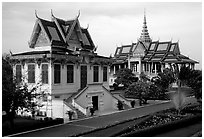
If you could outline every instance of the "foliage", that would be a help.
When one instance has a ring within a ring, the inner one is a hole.
[[[118,100],[117,106],[118,108],[118,110],[123,110],[123,103],[122,102]]]
[[[91,106],[90,111],[92,117],[93,115],[95,111],[96,110],[92,107]]]
[[[123,69],[121,69],[117,71],[115,76],[116,76],[115,82],[119,85],[119,84],[123,84],[126,89],[130,84],[132,84],[134,81],[135,83],[138,79],[137,76],[136,78],[134,74],[133,74],[131,69],[125,68]]]
[[[138,76],[140,76],[140,80],[142,80],[144,82],[150,81],[149,77],[143,72],[140,72],[142,73]]]
[[[128,96],[128,95],[133,97],[134,98],[138,98],[140,101],[140,105],[141,105],[143,104],[141,103],[146,104],[149,97],[150,93],[152,93],[150,90],[150,84],[152,83],[142,82],[144,81],[139,81],[135,83],[134,83],[129,86],[125,92],[125,95]]]
[[[68,114],[69,118],[69,120],[72,120],[72,116],[74,115],[74,112],[70,110],[71,111],[67,111],[66,114]]]
[[[11,126],[13,127],[14,125],[13,120],[15,117],[17,111],[19,110],[34,111],[37,105],[37,103],[32,100],[41,94],[36,94],[35,92],[39,86],[39,84],[29,89],[27,84],[23,82],[19,83],[18,84],[13,74],[12,66],[11,66],[9,58],[7,56],[6,58],[2,57],[2,110],[5,111],[10,121]]]
[[[186,81],[186,84],[193,89],[193,92],[195,96],[197,99],[201,99],[202,97],[202,71],[200,70],[192,70],[190,74],[190,78]]]
[[[193,70],[189,68],[191,67],[182,66],[180,69],[180,71],[177,70],[178,73],[175,73],[176,76],[177,74],[177,82],[180,88],[181,84],[185,84],[193,89],[193,92],[195,96],[197,99],[201,99],[202,97],[202,71],[200,70]]]
[[[167,68],[162,71],[164,72],[159,72],[158,75],[152,78],[152,82],[154,82],[156,86],[160,88],[162,91],[162,92],[166,92],[171,84],[174,82],[175,82],[175,76],[173,72],[172,70],[171,72],[171,70]]]

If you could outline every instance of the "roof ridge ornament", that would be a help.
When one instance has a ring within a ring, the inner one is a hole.
[[[51,16],[54,17],[55,17],[53,13],[53,10],[51,8]]]
[[[37,14],[37,10],[35,10],[35,14],[36,18],[39,18]]]
[[[79,9],[78,14],[76,18],[78,19],[80,15],[80,11]]]
[[[89,24],[87,24],[87,26],[86,30],[88,30],[89,26]]]

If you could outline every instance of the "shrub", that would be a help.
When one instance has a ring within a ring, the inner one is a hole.
[[[118,110],[123,110],[123,103],[122,102],[118,100],[117,106],[118,108]]]
[[[93,116],[95,111],[95,110],[92,106],[90,109],[91,116]]]

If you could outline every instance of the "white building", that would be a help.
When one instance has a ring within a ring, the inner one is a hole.
[[[14,72],[18,81],[28,83],[29,87],[30,87],[39,83],[43,84],[38,89],[38,91],[44,91],[46,95],[37,101],[43,105],[39,110],[40,115],[44,115],[48,117],[57,118],[68,118],[66,112],[71,110],[75,112],[73,117],[77,118],[89,115],[89,108],[94,107],[98,113],[102,113],[106,111],[113,111],[117,109],[116,104],[118,100],[117,98],[113,97],[109,90],[109,70],[111,62],[110,58],[98,55],[95,51],[95,46],[88,31],[88,28],[83,28],[81,27],[78,19],[79,15],[73,20],[64,20],[57,18],[52,13],[52,20],[48,21],[40,18],[36,15],[36,20],[29,44],[31,51],[27,52],[22,52],[17,54],[13,54],[11,58],[12,60]]]
[[[110,85],[114,84],[115,77],[114,76],[117,71],[122,68],[127,68],[131,69],[135,76],[139,77],[139,76],[142,72],[151,78],[157,75],[157,73],[162,71],[165,68],[170,68],[174,70],[177,68],[179,69],[182,65],[186,65],[193,69],[194,69],[195,64],[199,62],[193,60],[186,56],[180,53],[179,44],[178,42],[167,41],[163,42],[157,41],[152,41],[152,40],[149,35],[147,28],[146,19],[146,15],[144,15],[144,19],[142,32],[140,37],[137,42],[138,43],[133,43],[129,45],[124,45],[116,48],[115,54],[113,58],[114,61],[110,69],[111,70],[109,79]]]

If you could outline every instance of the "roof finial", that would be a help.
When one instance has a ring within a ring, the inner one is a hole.
[[[86,29],[90,28],[89,27],[89,24],[87,24],[87,28]]]
[[[78,12],[77,18],[79,18],[80,14],[80,9]]]
[[[35,10],[35,14],[36,18],[39,18],[37,14],[37,10]]]
[[[52,21],[54,17],[55,19],[54,13],[53,15],[53,10],[51,8],[51,19]]]
[[[51,10],[51,16],[54,17],[52,9]]]

